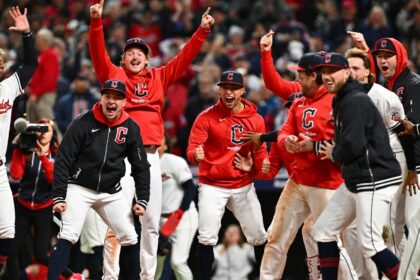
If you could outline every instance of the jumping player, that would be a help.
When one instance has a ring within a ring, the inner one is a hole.
[[[127,41],[121,61],[121,66],[113,65],[106,51],[101,17],[104,4],[104,0],[90,7],[91,24],[89,34],[89,47],[93,65],[99,80],[102,85],[106,79],[121,79],[127,85],[127,94],[126,111],[141,128],[142,135],[147,154],[147,159],[151,165],[151,189],[150,202],[145,214],[141,219],[142,228],[140,257],[141,265],[141,278],[145,280],[153,280],[156,271],[157,249],[159,234],[159,222],[162,205],[162,184],[159,158],[157,150],[163,140],[163,122],[162,115],[164,94],[169,85],[182,75],[198,53],[215,20],[209,14],[210,8],[203,14],[200,26],[183,48],[181,52],[164,66],[157,68],[149,68],[150,49],[144,40],[137,38],[132,38]],[[122,182],[124,192],[133,193],[133,181],[128,172]],[[108,260],[107,250],[105,250],[105,268]],[[116,273],[105,269],[105,274],[110,273]],[[133,195],[128,194],[130,202]],[[109,243],[104,245],[107,247]]]
[[[23,90],[31,78],[38,64],[34,40],[32,35],[27,17],[27,8],[22,15],[18,6],[10,8],[9,14],[14,21],[14,25],[9,28],[10,31],[22,32],[23,46],[23,63],[13,75],[3,80],[0,84],[0,172],[0,265],[0,271],[5,264],[8,256],[11,252],[12,243],[15,233],[15,215],[13,199],[5,166],[7,145],[8,138],[11,119],[12,106],[16,97],[24,92]],[[6,54],[4,50],[0,48],[0,79],[6,71]]]
[[[166,135],[163,142],[158,150],[160,158],[163,188],[162,193],[162,201],[161,234],[163,238],[169,238],[172,246],[170,258],[170,263],[177,280],[193,280],[193,275],[187,263],[192,243],[198,227],[198,213],[194,201],[193,201],[197,193],[197,187],[192,180],[192,174],[185,159],[169,153],[169,139]],[[165,256],[158,256],[158,268],[156,274],[156,279],[159,279],[164,265]]]
[[[243,77],[239,72],[227,71],[222,73],[219,85],[219,101],[214,105],[201,113],[194,122],[190,136],[187,151],[188,160],[193,163],[198,163],[199,185],[199,237],[198,254],[200,270],[200,279],[207,280],[211,278],[211,270],[214,259],[213,247],[217,244],[222,217],[226,207],[231,210],[240,223],[248,242],[255,246],[257,263],[260,251],[258,247],[264,245],[266,238],[261,209],[252,181],[251,172],[244,172],[235,167],[234,159],[237,152],[247,155],[251,152],[256,171],[261,169],[263,160],[267,157],[266,146],[262,145],[256,151],[252,151],[252,147],[243,146],[243,141],[239,139],[244,131],[253,131],[263,133],[265,129],[263,118],[257,114],[255,105],[242,98],[244,91]]]
[[[53,208],[55,212],[62,213],[62,226],[58,236],[58,240],[50,257],[48,280],[56,280],[67,263],[72,244],[77,242],[89,209],[93,208],[116,234],[121,245],[121,269],[120,278],[125,279],[139,279],[140,265],[136,260],[139,253],[136,245],[137,237],[130,208],[121,190],[120,180],[125,173],[124,159],[127,157],[131,165],[131,172],[136,184],[136,202],[133,207],[135,215],[143,215],[149,199],[150,177],[149,165],[143,145],[138,125],[130,118],[123,108],[125,101],[125,86],[120,80],[107,80],[102,88],[100,101],[94,105],[93,109],[74,120],[66,132],[59,148],[54,169],[53,192]]]
[[[402,182],[400,166],[394,156],[389,143],[389,137],[383,120],[373,102],[366,94],[361,83],[350,78],[350,72],[346,58],[338,53],[328,53],[323,55],[323,62],[316,67],[321,70],[323,82],[329,92],[335,95],[333,103],[334,133],[334,143],[325,142],[320,145],[320,153],[324,155],[322,159],[342,164],[342,174],[345,181],[345,186],[340,187],[314,225],[313,235],[318,244],[320,263],[323,280],[337,279],[339,260],[339,251],[335,237],[356,218],[359,244],[365,258],[371,258],[380,270],[390,279],[397,279],[399,261],[393,253],[387,249],[381,236],[383,227],[386,222],[386,212],[398,186]]]

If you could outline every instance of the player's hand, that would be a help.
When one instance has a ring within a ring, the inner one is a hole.
[[[406,190],[408,191],[410,196],[416,195],[417,194],[417,190],[420,190],[417,173],[414,171],[408,170],[406,178],[404,184],[405,188],[403,188],[403,194]]]
[[[100,3],[95,4],[90,7],[90,17],[93,18],[101,18],[102,16],[103,8],[104,4],[104,0],[100,0]]]
[[[273,41],[273,37],[274,31],[272,30],[271,29],[268,33],[263,36],[262,37],[260,40],[260,46],[261,50],[267,51],[271,50]]]
[[[265,158],[263,161],[261,170],[263,174],[267,174],[270,170],[271,166],[271,163],[268,158]]]
[[[415,125],[410,121],[406,118],[405,119],[401,119],[399,120],[402,125],[403,123],[404,129],[405,130],[401,132],[400,131],[399,136],[402,136],[415,135],[414,131]]]
[[[364,52],[368,52],[369,50],[369,48],[366,42],[362,33],[350,31],[347,31],[347,35],[348,34],[351,36],[356,48],[363,50]]]
[[[251,156],[251,152],[249,152],[246,157],[243,156],[238,153],[235,154],[234,164],[236,168],[245,172],[247,172],[251,171],[253,165],[253,161]]]
[[[240,140],[244,141],[245,144],[249,143],[250,144],[254,144],[254,146],[255,150],[259,148],[260,147],[262,143],[260,139],[261,133],[249,131],[246,132],[241,135]]]
[[[332,157],[332,153],[334,146],[335,148],[335,143],[332,144],[326,141],[324,141],[324,142],[320,144],[320,150],[319,152],[325,156],[321,157],[321,160],[327,160],[325,159],[333,160]]]
[[[285,143],[285,147],[287,151],[291,153],[295,153],[299,151],[298,138],[298,137],[294,135],[290,135],[286,138]]]
[[[211,8],[209,6],[202,16],[201,24],[200,26],[205,29],[210,29],[211,27],[214,23],[214,19],[209,13]]]
[[[205,155],[204,149],[203,149],[202,145],[198,145],[200,146],[197,146],[194,153],[195,161],[198,162],[202,161],[204,159]]]
[[[53,206],[53,211],[57,213],[61,213],[65,211],[67,207],[67,204],[65,202],[61,202],[56,204]]]
[[[9,15],[13,18],[15,25],[10,27],[9,28],[10,31],[27,32],[31,31],[30,30],[30,26],[27,17],[27,8],[24,9],[24,14],[21,14],[21,13],[18,6],[14,6],[16,7],[12,7],[9,11]]]
[[[143,216],[145,212],[145,208],[141,206],[142,205],[136,203],[135,205],[134,203],[133,210],[134,214],[138,216]]]
[[[305,152],[312,151],[313,149],[314,143],[312,139],[308,136],[302,133],[300,133],[299,136],[302,140],[301,139],[298,143],[299,148],[298,149],[299,152]]]

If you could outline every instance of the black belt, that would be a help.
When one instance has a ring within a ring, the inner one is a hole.
[[[144,147],[147,153],[155,153],[158,148],[160,147],[156,145],[144,145]]]
[[[167,218],[175,212],[171,212],[173,213],[161,214],[161,217],[166,218]]]

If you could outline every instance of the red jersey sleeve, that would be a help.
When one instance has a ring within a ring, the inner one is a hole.
[[[205,118],[201,115],[199,115],[195,121],[191,130],[187,149],[187,156],[188,160],[192,163],[196,163],[194,155],[196,147],[205,143],[208,137],[208,123]],[[205,153],[205,147],[203,147],[204,151]]]
[[[270,167],[270,168],[269,172],[264,174],[265,173],[260,172],[257,174],[256,179],[265,180],[271,180],[275,178],[275,177],[278,173],[282,165],[283,165],[279,150],[279,144],[275,143],[272,143],[269,155]]]
[[[253,156],[253,160],[254,164],[253,169],[254,169],[256,173],[260,173],[264,159],[268,158],[267,148],[265,143],[263,143],[257,150]],[[261,118],[259,123],[258,125],[257,132],[264,133],[265,133],[265,125],[263,119]]]
[[[53,174],[54,164],[53,160],[45,155],[39,157],[41,162],[41,164],[45,174],[45,178],[48,183],[52,184],[53,180]]]
[[[23,176],[24,170],[26,165],[26,161],[25,157],[20,148],[16,148],[13,150],[12,157],[10,167],[10,174],[13,179],[18,181],[19,179],[20,181]]]
[[[376,82],[377,78],[376,80],[376,72],[375,61],[373,56],[370,50],[368,51],[368,55],[370,63],[371,74],[374,75],[375,79],[371,81],[372,83]]]
[[[113,65],[108,54],[106,50],[104,37],[103,30],[102,19],[91,18],[89,33],[89,51],[94,69],[96,73],[98,79],[102,86],[106,80],[116,75],[118,66]]]
[[[273,60],[271,51],[261,51],[261,68],[264,82],[266,87],[282,99],[287,101],[290,94],[299,92],[301,91],[301,87],[299,83],[295,81],[287,81],[282,78],[279,74],[275,68]]]
[[[188,67],[192,62],[200,50],[206,38],[210,31],[210,29],[204,29],[200,26],[197,31],[193,35],[183,48],[180,53],[171,60],[164,66],[161,67],[162,75],[163,88],[165,89],[172,83],[181,77]]]

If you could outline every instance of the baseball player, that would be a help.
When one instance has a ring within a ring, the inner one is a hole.
[[[265,84],[271,90],[285,100],[285,93],[291,94],[301,92],[306,96],[305,101],[291,108],[289,112],[289,118],[293,117],[293,122],[288,120],[288,129],[284,130],[283,139],[279,139],[280,144],[286,145],[284,137],[291,140],[290,145],[299,146],[306,142],[312,134],[319,139],[333,135],[333,126],[331,122],[331,104],[332,96],[328,94],[320,79],[320,74],[315,72],[313,68],[322,59],[315,54],[307,54],[301,58],[299,65],[291,67],[299,72],[298,80],[292,82],[284,80],[277,72],[274,66],[271,54],[274,32],[270,31],[260,39],[261,53],[261,67]],[[305,191],[315,193],[302,200],[301,208],[297,207],[292,209],[286,208],[287,211],[301,210],[302,215],[298,217],[297,223],[299,226],[295,227],[289,219],[282,224],[278,222],[280,217],[293,217],[285,212],[280,212],[274,217],[269,233],[269,244],[266,245],[261,273],[266,278],[282,276],[286,257],[269,257],[282,250],[279,255],[285,256],[296,233],[306,218],[312,217],[316,220],[337,188],[343,183],[338,165],[334,164],[327,165],[334,171],[324,175],[318,169],[320,165],[314,163],[320,161],[320,156],[311,154],[311,149],[310,145],[304,153],[294,154],[301,159],[293,163],[292,167],[300,168],[288,175],[292,178],[286,192],[283,192],[276,209],[294,197],[295,188],[291,186],[297,183]],[[302,233],[307,253],[307,262],[310,279],[317,279],[319,275],[317,246],[310,233],[311,224],[305,223]],[[351,279],[355,272],[343,247],[342,256],[345,261],[341,262],[340,271],[343,279]],[[311,170],[314,169],[311,174],[320,174],[312,177],[307,176],[306,165],[310,166]],[[306,155],[310,155],[310,161],[306,160]],[[294,115],[290,116],[292,110]],[[324,168],[322,172],[328,171]]]
[[[194,201],[197,191],[197,186],[193,184],[191,171],[186,161],[181,157],[168,153],[169,138],[167,136],[158,150],[161,164],[163,189],[162,190],[162,214],[160,223],[161,227],[160,234],[164,237],[169,238],[172,245],[171,256],[171,265],[177,280],[193,280],[193,275],[187,263],[191,246],[198,227],[198,213]],[[159,279],[162,272],[165,259],[165,256],[158,256],[158,264],[155,279]]]
[[[388,132],[391,148],[402,169],[403,178],[407,171],[405,158],[403,149],[398,137],[398,132],[403,131],[403,125],[397,120],[405,118],[403,106],[397,96],[387,89],[377,83],[373,83],[374,77],[370,69],[369,53],[358,48],[352,48],[346,52],[346,56],[352,78],[363,83],[365,91],[372,100],[379,112],[384,122]],[[405,196],[404,185],[400,184],[400,189],[396,191],[395,196],[390,204],[388,225],[390,225],[393,233],[391,250],[398,256],[402,255],[399,245],[404,237],[404,230],[405,218],[404,214]],[[364,259],[357,247],[353,246],[348,248],[353,250],[353,252],[348,251],[351,257],[355,268],[363,267]],[[351,226],[344,233],[344,237],[346,244],[353,244],[357,241],[351,238],[357,236],[356,222],[353,222]],[[359,276],[363,273],[369,273],[378,277],[373,269],[364,269],[363,272],[359,268],[358,272]],[[349,32],[352,36],[354,40],[358,40],[359,36],[364,36],[360,33],[353,32]],[[355,231],[351,234],[349,230]]]
[[[383,227],[386,222],[386,212],[398,186],[402,182],[401,169],[390,147],[388,133],[383,120],[373,102],[366,94],[363,85],[351,78],[347,60],[344,56],[336,53],[325,53],[322,62],[316,67],[321,70],[323,82],[329,92],[335,95],[333,103],[334,133],[334,142],[330,143],[326,141],[320,145],[320,153],[324,155],[322,159],[342,164],[342,173],[345,180],[345,186],[340,187],[315,223],[313,231],[314,238],[318,243],[318,247],[322,276],[323,280],[337,279],[339,260],[339,250],[337,245],[336,236],[356,218],[359,244],[365,258],[371,258],[380,270],[390,279],[397,279],[399,262],[395,255],[387,248],[381,236]]]
[[[199,216],[198,255],[200,271],[200,279],[207,280],[211,278],[211,270],[214,259],[213,247],[217,244],[222,217],[226,207],[231,210],[238,220],[249,243],[255,246],[256,259],[259,264],[260,250],[266,240],[266,233],[264,226],[261,209],[252,181],[252,172],[244,172],[238,169],[234,160],[236,152],[245,156],[251,153],[256,170],[260,170],[264,159],[267,158],[266,145],[261,145],[255,152],[250,145],[244,145],[240,138],[243,132],[247,131],[264,132],[265,128],[263,118],[257,114],[255,105],[242,98],[244,91],[243,77],[239,72],[231,71],[222,72],[219,88],[219,101],[214,105],[201,113],[194,122],[189,139],[187,154],[188,160],[193,163],[198,163],[199,196],[198,200],[199,208]]]
[[[420,118],[420,99],[418,93],[418,89],[420,85],[420,76],[410,70],[407,66],[408,57],[407,52],[403,45],[397,40],[393,38],[382,38],[377,41],[372,52],[376,59],[377,65],[381,73],[386,79],[385,87],[396,93],[403,105],[407,118],[405,122],[417,124],[412,133],[404,132],[401,141],[406,158],[407,166],[407,176],[404,184],[410,195],[406,195],[405,208],[405,219],[409,233],[408,240],[403,253],[399,275],[398,279],[413,279],[417,273],[420,266],[419,249],[417,244],[420,204],[420,196],[416,194],[419,188],[419,183],[418,175],[420,172],[420,138],[418,137]]]
[[[132,209],[136,215],[143,215],[149,199],[150,177],[149,165],[143,145],[138,126],[123,109],[125,101],[125,84],[118,80],[106,80],[102,89],[100,102],[94,105],[93,109],[74,120],[64,136],[58,152],[54,169],[53,192],[53,210],[62,214],[62,227],[58,235],[58,239],[50,258],[48,280],[56,280],[64,267],[67,263],[71,247],[78,239],[85,219],[89,209],[93,208],[116,234],[122,247],[120,257],[122,266],[120,275],[121,279],[139,279],[140,265],[135,260],[139,252],[136,248],[137,237],[130,208],[121,190],[120,180],[125,173],[124,160],[127,156],[131,166],[131,171],[136,184],[136,201]]]
[[[164,93],[170,84],[176,80],[182,75],[198,53],[215,20],[209,14],[210,8],[203,14],[200,26],[183,48],[181,52],[164,66],[157,68],[149,68],[150,49],[144,40],[137,38],[132,38],[127,41],[121,61],[121,66],[113,65],[106,51],[101,16],[105,0],[101,0],[99,4],[92,5],[90,9],[91,23],[89,33],[89,43],[90,53],[95,70],[102,85],[106,79],[115,78],[122,80],[127,86],[127,97],[126,108],[127,112],[134,121],[142,127],[142,135],[147,154],[147,159],[151,165],[151,190],[150,203],[146,212],[141,221],[142,226],[140,259],[141,263],[141,278],[147,280],[154,279],[156,269],[157,249],[159,234],[159,222],[162,205],[162,185],[160,165],[157,149],[162,142],[164,126],[162,116]],[[125,192],[132,192],[134,184],[128,173],[122,183]],[[111,274],[108,278],[115,278],[116,265],[114,260],[114,272],[106,269],[104,275]],[[108,254],[105,250],[105,263],[107,262]],[[128,194],[130,202],[133,194]]]
[[[0,271],[5,264],[7,259],[11,251],[12,242],[15,234],[15,216],[13,200],[5,165],[6,157],[7,143],[9,135],[12,107],[14,101],[17,96],[23,93],[23,90],[31,78],[38,64],[36,51],[34,41],[27,18],[27,11],[26,7],[22,15],[18,6],[10,8],[9,14],[14,21],[14,25],[9,28],[10,31],[22,32],[23,46],[23,63],[13,75],[1,81],[0,86],[0,180]],[[4,50],[0,48],[0,79],[6,71],[6,54]]]

